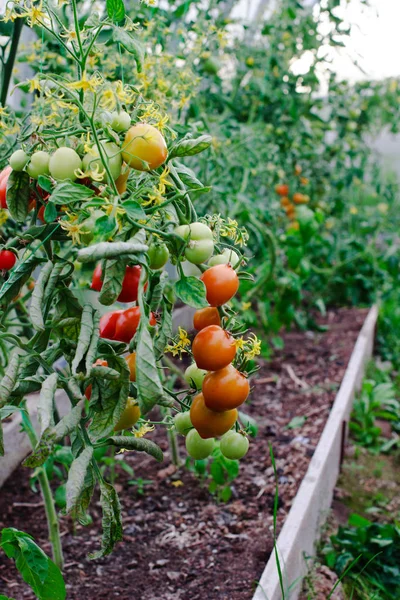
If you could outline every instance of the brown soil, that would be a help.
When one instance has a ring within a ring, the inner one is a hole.
[[[137,487],[127,484],[131,477],[121,469],[118,473],[117,485],[123,506],[124,540],[109,557],[95,561],[87,560],[87,554],[97,549],[101,520],[100,506],[95,503],[90,507],[93,524],[72,534],[72,524],[70,518],[62,518],[61,526],[65,560],[65,577],[69,600],[137,599],[144,600],[249,600],[273,547],[273,500],[275,484],[269,453],[269,442],[273,447],[279,479],[278,531],[284,521],[316,446],[347,364],[355,341],[366,314],[365,310],[342,309],[330,312],[322,322],[330,326],[327,332],[289,332],[284,334],[285,347],[268,363],[263,362],[254,382],[254,389],[246,412],[258,419],[259,435],[251,443],[249,454],[241,463],[239,477],[234,481],[232,498],[227,504],[218,504],[208,491],[207,484],[183,468],[176,473],[170,465],[164,433],[151,434],[166,452],[166,462],[162,465],[134,453],[123,455],[128,464],[135,469],[135,477],[152,481],[141,496]],[[30,490],[27,470],[20,468],[0,491],[0,527],[15,527],[30,533],[46,552],[50,553],[40,496]],[[0,592],[17,600],[35,598],[17,573],[12,562],[0,553]],[[294,417],[308,417],[303,425],[294,429],[285,428]]]

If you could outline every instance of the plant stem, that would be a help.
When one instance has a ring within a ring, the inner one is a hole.
[[[179,467],[181,463],[178,444],[175,429],[169,428],[167,431],[169,447],[171,454],[171,459],[173,464],[177,467]],[[171,409],[165,407],[160,409],[164,417],[171,414]]]
[[[49,538],[52,548],[53,559],[56,565],[61,569],[63,568],[63,555],[58,520],[53,497],[48,477],[44,465],[38,469],[38,477],[45,508],[48,526]],[[38,439],[27,411],[22,411],[22,417],[25,428],[33,449],[37,446]]]
[[[0,105],[5,106],[7,98],[10,81],[18,47],[20,37],[24,22],[23,19],[19,18],[14,22],[14,26],[12,40],[9,54],[6,62],[4,66],[4,73],[1,86]]]

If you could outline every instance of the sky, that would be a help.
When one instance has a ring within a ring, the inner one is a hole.
[[[346,21],[353,25],[351,36],[348,40],[346,49],[338,49],[334,58],[334,69],[337,73],[339,78],[348,79],[352,81],[363,79],[379,79],[392,76],[400,76],[400,36],[399,32],[400,14],[400,0],[370,0],[370,8],[363,7],[360,0],[342,0],[340,15],[345,17]],[[251,19],[255,14],[260,0],[239,0],[234,10],[234,16],[244,16]],[[357,58],[365,73],[353,66],[352,61],[349,55]],[[272,9],[278,0],[263,0],[267,7]],[[304,0],[308,5],[313,5],[316,0]]]

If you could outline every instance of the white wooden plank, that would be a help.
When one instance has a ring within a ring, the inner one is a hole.
[[[313,556],[321,525],[325,520],[331,504],[334,489],[339,473],[343,439],[343,423],[347,424],[352,407],[355,392],[361,384],[366,363],[372,354],[375,327],[378,313],[377,307],[373,306],[369,312],[359,335],[339,390],[325,427],[306,473],[277,541],[286,599],[296,600],[300,593],[302,579],[308,570],[304,556]],[[253,600],[282,600],[282,596],[275,557],[272,553],[259,582]]]

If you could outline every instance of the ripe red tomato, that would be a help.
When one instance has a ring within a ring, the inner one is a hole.
[[[100,337],[110,339],[114,339],[116,324],[117,320],[119,316],[123,311],[113,311],[105,314],[101,317],[100,322]]]
[[[139,283],[141,271],[141,267],[136,265],[132,267],[127,266],[126,269],[121,292],[118,297],[117,300],[121,302],[133,302],[137,300]],[[103,282],[102,279],[102,271],[101,266],[99,263],[94,270],[92,281],[91,289],[98,291],[101,291]],[[146,289],[147,284],[145,284]]]
[[[281,196],[287,196],[289,193],[289,186],[286,184],[280,184],[275,187],[275,189],[276,193]]]
[[[7,250],[4,250],[0,251],[0,270],[8,271],[13,268],[16,262],[17,258],[15,254],[11,251]]]
[[[37,216],[38,219],[44,223],[45,223],[44,213],[45,211],[46,206],[44,205],[42,205],[39,210]]]
[[[221,436],[231,429],[238,417],[238,411],[235,409],[222,412],[215,412],[209,409],[205,404],[203,394],[198,394],[193,400],[190,411],[190,418],[193,425],[201,437],[205,439]]]
[[[193,341],[192,348],[193,356],[196,363],[199,368],[214,371],[221,369],[231,363],[235,356],[236,352],[236,348],[233,337],[226,331],[216,325],[210,325],[201,330],[196,336]]]
[[[220,325],[221,322],[219,313],[217,307],[205,307],[207,308],[200,309],[195,312],[193,319],[193,325],[196,330],[199,331],[210,325]]]
[[[239,280],[236,271],[228,264],[220,264],[207,269],[200,278],[206,286],[206,298],[210,305],[214,307],[221,306],[230,300],[237,292],[239,285]]]
[[[107,313],[100,318],[100,337],[114,340],[129,343],[132,338],[135,334],[140,322],[140,311],[139,307],[134,307],[124,310],[114,311]],[[150,325],[154,326],[156,324],[156,320],[152,312],[149,321]]]
[[[101,359],[97,359],[94,364],[94,366],[103,366],[107,367],[108,366],[108,362],[105,360]],[[85,395],[88,400],[90,400],[92,391],[92,385],[90,384],[86,389],[85,391]]]
[[[247,378],[231,365],[217,371],[208,373],[204,379],[202,386],[202,391],[206,406],[213,411],[219,412],[236,408],[241,405],[245,401],[249,394],[250,388]]]
[[[11,166],[7,166],[0,174],[0,208],[5,209],[7,208],[6,195],[6,191],[8,179],[10,174],[12,170]]]

